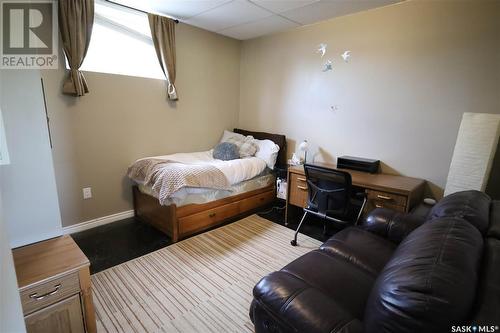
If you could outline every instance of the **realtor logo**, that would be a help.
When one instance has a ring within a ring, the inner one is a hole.
[[[55,1],[0,1],[1,7],[1,57],[0,68],[33,69],[46,69],[57,68],[58,64],[57,57],[58,49],[57,2]]]

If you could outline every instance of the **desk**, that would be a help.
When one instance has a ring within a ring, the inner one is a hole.
[[[340,169],[351,174],[353,186],[359,187],[364,189],[367,196],[367,202],[364,213],[368,212],[375,208],[383,207],[402,212],[407,212],[422,200],[425,184],[425,180],[401,176],[380,173],[374,174],[352,170],[344,169]],[[288,186],[286,207],[285,220],[287,222],[289,204],[304,208],[307,203],[307,185],[305,177],[303,165],[298,166],[290,166],[288,170]],[[335,165],[323,163],[315,163],[315,165],[336,169]]]

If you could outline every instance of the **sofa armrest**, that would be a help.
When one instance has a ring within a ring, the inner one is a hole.
[[[254,299],[251,305],[250,316],[255,326],[255,333],[300,332],[325,332],[348,333],[361,333],[363,329],[362,323],[339,305],[322,291],[310,286],[302,280],[286,272],[281,271],[270,274],[262,279],[253,289]]]
[[[411,214],[397,212],[395,211],[383,208],[376,208],[367,215],[365,219],[363,219],[359,226],[363,229],[371,232],[387,239],[395,243],[400,243],[406,236],[425,222],[425,218],[424,217]]]

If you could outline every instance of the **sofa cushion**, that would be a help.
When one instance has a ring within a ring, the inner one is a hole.
[[[327,252],[341,257],[365,270],[376,277],[391,257],[396,248],[395,244],[368,231],[355,227],[348,227],[337,233],[323,244],[320,249]]]
[[[488,237],[492,237],[498,239],[500,239],[500,201],[492,201],[492,203],[490,209],[490,223],[487,234]]]
[[[500,314],[500,240],[493,238],[486,238],[482,265],[481,270],[480,287],[477,294],[476,309],[472,323],[482,325],[491,325],[492,323],[499,324]]]
[[[309,285],[301,279],[289,273],[279,271],[270,274],[262,279],[254,288],[254,301],[251,306],[250,315],[255,325],[255,332],[362,332],[361,322],[355,318],[338,304],[335,299],[331,298],[320,290]]]
[[[329,297],[333,298],[338,305],[357,318],[362,318],[365,304],[375,279],[372,275],[355,265],[338,256],[329,254],[321,250],[315,250],[300,257],[284,267],[281,271],[286,272],[302,280],[309,286],[320,291]]]
[[[377,208],[373,210],[364,218],[359,226],[363,229],[375,234],[394,243],[398,244],[410,233],[421,225],[426,222],[426,217],[400,212],[385,208]]]
[[[462,218],[473,225],[485,236],[489,223],[490,206],[491,200],[489,196],[482,192],[473,190],[468,191],[456,192],[445,197],[436,204],[431,211],[428,217],[428,220],[438,219],[444,217],[457,217]]]
[[[444,218],[422,225],[404,239],[378,277],[367,303],[364,320],[365,332],[422,332],[449,331],[451,325],[458,325],[468,314],[474,301],[478,271],[483,245],[483,239],[476,228],[462,219],[454,218]]]

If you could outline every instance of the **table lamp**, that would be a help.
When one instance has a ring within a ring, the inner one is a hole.
[[[307,161],[307,152],[309,145],[307,141],[308,140],[304,140],[304,141],[300,143],[299,148],[299,150],[304,152],[304,163],[308,162]]]

